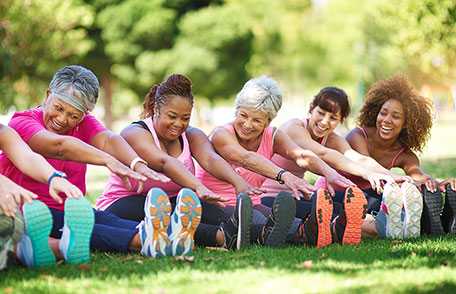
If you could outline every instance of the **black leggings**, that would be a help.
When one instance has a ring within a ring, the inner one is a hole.
[[[202,216],[201,221],[195,233],[195,244],[203,246],[210,246],[212,247],[217,246],[216,236],[220,223],[225,220],[225,215],[223,209],[215,205],[202,201]],[[116,215],[121,218],[136,221],[141,221],[145,218],[144,207],[146,197],[143,195],[134,195],[121,198],[109,206],[106,210]],[[170,200],[173,211],[175,207],[177,197],[172,197]]]

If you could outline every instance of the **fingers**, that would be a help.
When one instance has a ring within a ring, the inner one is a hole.
[[[139,194],[143,191],[144,183],[145,182],[139,181],[138,183],[138,187],[136,191],[137,194]]]
[[[15,200],[13,195],[11,193],[7,193],[3,198],[4,201],[1,201],[0,205],[6,215],[10,217],[15,217],[15,213],[17,209],[17,204]]]
[[[335,195],[335,190],[333,186],[329,183],[327,183],[327,189],[331,196],[334,197]]]
[[[130,180],[128,176],[122,176],[121,178],[124,185],[127,189],[127,190],[131,191],[132,190],[132,186]]]
[[[436,192],[436,188],[435,181],[431,179],[427,179],[429,180],[426,180],[425,185],[428,190],[432,192]]]
[[[55,189],[50,189],[49,191],[50,195],[57,203],[62,204],[63,202],[62,198],[59,196]]]

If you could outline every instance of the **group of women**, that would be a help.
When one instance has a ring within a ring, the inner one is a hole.
[[[432,121],[432,104],[417,93],[403,75],[375,83],[369,90],[358,118],[358,126],[344,138],[334,131],[350,114],[349,100],[344,90],[334,87],[323,88],[312,100],[308,112],[300,118],[293,118],[277,128],[270,125],[282,106],[282,93],[276,81],[266,76],[250,79],[236,95],[233,121],[214,129],[208,136],[198,128],[189,125],[194,100],[191,81],[185,75],[173,74],[161,83],[153,86],[145,97],[141,117],[116,134],[106,129],[91,113],[98,99],[99,84],[95,75],[85,67],[72,65],[58,70],[49,85],[43,104],[39,107],[15,113],[8,126],[0,126],[0,240],[0,269],[17,260],[29,267],[53,265],[58,258],[70,263],[84,263],[90,259],[90,250],[125,252],[137,251],[146,256],[156,257],[192,254],[195,245],[218,247],[237,250],[253,244],[276,247],[285,244],[322,247],[335,243],[357,245],[365,234],[389,238],[409,238],[427,234],[456,233],[456,180],[452,178],[439,182],[422,171],[416,152],[421,151],[429,137]],[[87,164],[101,165],[110,169],[111,175],[103,193],[96,201],[95,209],[85,200]],[[302,178],[307,170],[321,176],[314,187]],[[406,175],[391,173],[393,166],[402,169]],[[440,192],[444,191],[444,206]]]

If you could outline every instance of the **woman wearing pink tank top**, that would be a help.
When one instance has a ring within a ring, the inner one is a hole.
[[[188,204],[182,203],[182,211],[194,203],[202,202],[202,213],[200,207],[195,213],[193,219],[184,219],[180,224],[187,227],[197,244],[207,246],[222,246],[239,249],[249,243],[248,232],[244,218],[240,219],[239,215],[247,212],[240,206],[226,217],[223,210],[225,200],[209,189],[196,178],[193,158],[202,167],[210,173],[233,186],[236,193],[243,193],[244,197],[261,193],[258,189],[253,188],[240,176],[232,170],[231,166],[216,153],[206,135],[200,130],[189,125],[193,103],[191,81],[183,75],[173,74],[160,84],[153,86],[145,98],[142,116],[143,120],[133,123],[120,133],[139,155],[146,161],[147,165],[169,177],[171,181],[165,183],[151,180],[145,181],[143,189],[147,193],[139,194],[134,192],[139,183],[131,181],[132,189],[127,189],[121,179],[112,174],[102,196],[97,199],[97,209],[108,211],[126,219],[140,220],[147,216],[144,206],[153,195],[157,195],[160,218],[156,222],[159,235],[164,236],[163,244],[168,243],[166,236],[172,237],[173,233],[166,232],[169,225],[169,211],[174,210],[171,220],[171,231],[174,230],[174,216],[179,214],[179,198],[183,201],[187,198]],[[183,193],[189,197],[178,197]],[[165,194],[169,197],[159,197]]]
[[[261,186],[266,179],[272,179],[284,185],[285,189],[293,193],[282,192],[278,194],[282,196],[280,200],[276,197],[271,209],[275,212],[280,212],[280,206],[288,201],[284,195],[294,195],[298,200],[303,196],[309,200],[314,189],[302,179],[291,172],[278,166],[271,161],[272,155],[276,153],[292,161],[301,168],[312,170],[328,177],[331,184],[339,184],[345,188],[353,184],[340,175],[320,159],[312,152],[302,149],[289,138],[287,134],[280,130],[276,130],[269,125],[281,107],[282,99],[281,92],[276,82],[268,77],[263,76],[248,81],[237,95],[235,103],[236,107],[235,119],[232,123],[215,129],[210,137],[216,151],[230,163],[236,171],[253,186]],[[333,209],[330,194],[322,189],[318,191],[312,199],[311,206],[311,212],[304,222],[298,219],[294,219],[287,237],[291,240],[321,247],[331,244],[333,240],[331,233],[330,224]],[[235,196],[229,185],[212,177],[202,170],[197,169],[197,177],[215,192],[232,201]],[[268,216],[266,207],[260,204],[258,197],[252,198],[254,208]],[[354,197],[358,200],[359,219],[361,222],[364,198]],[[273,221],[278,222],[280,218],[285,216],[275,213],[272,217]],[[294,200],[292,205],[286,204],[295,208]],[[360,240],[354,240],[355,244]]]
[[[432,102],[424,97],[420,96],[405,77],[398,75],[389,79],[378,81],[367,92],[366,97],[358,118],[359,128],[354,128],[347,136],[347,140],[353,149],[362,154],[376,160],[383,168],[390,169],[394,167],[400,168],[413,180],[415,185],[421,189],[423,195],[412,185],[406,184],[407,188],[402,187],[400,192],[397,186],[384,190],[383,200],[377,220],[380,216],[386,220],[386,232],[378,231],[378,224],[375,229],[380,235],[385,235],[396,238],[411,236],[418,236],[421,232],[429,234],[443,234],[442,219],[445,226],[445,231],[455,232],[454,217],[456,210],[456,195],[454,191],[456,184],[456,179],[449,179],[439,183],[421,169],[419,160],[415,152],[421,152],[429,136],[432,125]],[[439,189],[443,191],[446,190],[445,212],[441,221],[440,217],[442,202]],[[381,199],[381,196],[370,191],[371,197]],[[422,212],[421,229],[420,224],[421,210]]]

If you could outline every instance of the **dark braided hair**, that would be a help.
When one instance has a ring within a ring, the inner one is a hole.
[[[159,114],[161,107],[166,104],[170,96],[178,96],[186,98],[193,104],[194,98],[192,92],[192,83],[190,79],[184,75],[178,74],[171,74],[166,80],[159,84],[154,85],[148,92],[145,97],[143,105],[143,110],[141,114],[142,119],[153,116],[155,113]]]

